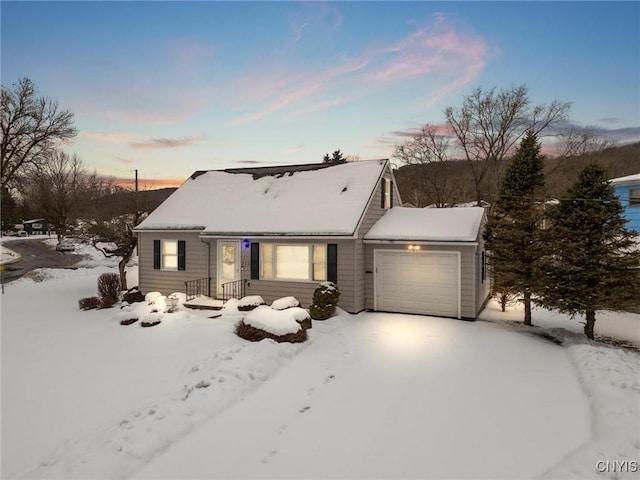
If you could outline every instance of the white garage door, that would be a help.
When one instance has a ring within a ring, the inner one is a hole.
[[[459,318],[459,253],[437,252],[375,251],[375,262],[376,310],[385,311],[424,314]]]

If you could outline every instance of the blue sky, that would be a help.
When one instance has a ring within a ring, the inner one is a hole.
[[[316,162],[335,149],[364,158],[390,158],[406,132],[425,123],[442,124],[444,107],[460,105],[462,96],[478,86],[490,88],[527,84],[533,102],[572,101],[571,122],[579,126],[595,126],[605,135],[622,142],[640,139],[640,2],[92,2],[1,2],[2,85],[8,86],[25,75],[34,81],[42,94],[56,99],[61,106],[74,112],[79,136],[66,150],[77,153],[90,168],[118,178],[132,178],[134,169],[160,187],[165,180],[181,182],[195,170],[260,165]]]

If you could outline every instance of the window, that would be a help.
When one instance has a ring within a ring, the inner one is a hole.
[[[178,244],[177,240],[162,240],[162,270],[178,270]]]
[[[386,210],[393,207],[393,182],[389,179],[383,177],[382,184],[382,196],[381,207]]]
[[[263,243],[260,246],[260,279],[279,279],[324,281],[327,277],[327,245],[290,245]]]
[[[632,207],[640,207],[640,188],[629,188],[629,206]]]
[[[153,241],[153,269],[172,270],[186,270],[186,257],[185,253],[186,249],[186,242],[183,240],[163,240],[157,239]]]

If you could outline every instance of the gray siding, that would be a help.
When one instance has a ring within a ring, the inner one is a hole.
[[[139,274],[139,287],[144,294],[154,291],[167,295],[176,292],[185,292],[185,281],[207,277],[207,245],[200,240],[197,232],[180,232],[169,231],[165,232],[138,232]],[[186,262],[184,271],[174,271],[158,270],[153,268],[153,240],[185,240],[185,258]]]
[[[435,251],[460,252],[461,290],[461,316],[464,318],[477,318],[477,312],[476,299],[477,291],[476,283],[479,277],[476,274],[476,268],[477,262],[476,255],[477,251],[475,246],[459,246],[429,245],[421,244],[422,251]],[[375,249],[388,250],[406,250],[407,246],[398,244],[365,244],[365,268],[367,272],[374,272],[374,255],[373,253]],[[374,309],[374,273],[367,273],[365,281],[365,294],[366,300],[365,305],[367,309]]]
[[[314,291],[319,282],[315,281],[302,281],[256,280],[250,278],[250,249],[242,249],[242,279],[248,279],[246,295],[260,295],[268,303],[279,298],[291,295],[296,297],[304,307],[308,307],[311,303]],[[356,312],[362,310],[356,304],[354,280],[356,276],[354,270],[354,240],[324,240],[320,241],[314,240],[289,240],[285,239],[279,240],[265,240],[257,238],[251,240],[252,242],[265,243],[292,244],[321,244],[336,243],[338,247],[337,275],[338,285],[341,292],[339,306],[349,312]]]
[[[357,238],[354,243],[353,254],[354,296],[354,312],[359,312],[367,307],[366,277],[370,275],[365,273],[370,268],[366,268],[365,259],[365,246],[362,241],[365,235],[371,228],[384,214],[387,211],[381,207],[382,195],[382,179],[380,179],[363,216],[357,234]],[[397,188],[395,186],[392,192],[394,206],[401,206],[401,200],[397,192]],[[390,178],[395,181],[392,175],[386,172],[385,177]]]

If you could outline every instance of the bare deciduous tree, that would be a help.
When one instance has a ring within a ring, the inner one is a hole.
[[[498,184],[505,166],[505,158],[509,156],[526,131],[529,130],[538,135],[550,126],[566,119],[570,108],[570,103],[556,100],[550,103],[531,106],[527,88],[524,84],[504,90],[476,88],[472,93],[464,97],[461,108],[447,107],[444,112],[448,124],[473,174],[475,188],[476,202],[480,205],[482,200],[486,200],[497,191]]]
[[[53,150],[61,143],[69,140],[76,136],[77,131],[73,125],[73,114],[67,110],[61,110],[56,102],[46,97],[38,97],[36,87],[30,79],[23,78],[9,88],[2,86],[1,95],[1,113],[0,127],[2,135],[0,146],[0,160],[1,164],[0,183],[1,188],[9,187],[16,177],[28,167],[39,166],[49,158]]]
[[[67,232],[69,223],[75,220],[75,215],[80,204],[90,196],[91,188],[96,182],[95,174],[89,174],[80,159],[75,155],[71,156],[61,151],[53,151],[48,154],[46,160],[26,178],[22,185],[24,199],[45,216],[56,231],[59,241]]]
[[[424,194],[429,203],[433,204],[437,207],[443,207],[450,206],[454,201],[455,189],[454,178],[451,174],[448,154],[450,149],[450,138],[438,133],[436,126],[425,124],[413,138],[395,148],[394,157],[410,165],[418,165],[415,188]],[[424,166],[430,164],[439,164],[439,169],[428,171]]]
[[[594,133],[589,127],[582,129],[572,128],[565,132],[559,133],[558,136],[560,143],[560,150],[558,157],[563,158],[600,152],[615,145],[615,142],[606,139]]]

